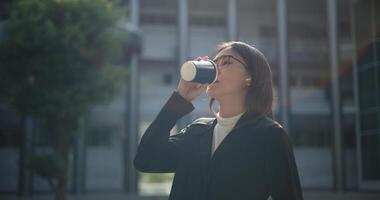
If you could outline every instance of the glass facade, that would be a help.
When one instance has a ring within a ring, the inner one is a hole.
[[[363,186],[370,182],[380,185],[379,183],[380,179],[380,137],[380,89],[380,59],[379,55],[380,49],[379,45],[380,33],[380,4],[378,1],[368,0],[363,1],[358,1],[353,4],[355,17],[354,19],[355,47],[358,96],[358,114],[359,126],[358,137],[360,144],[359,152],[360,156],[359,165],[361,166],[360,175]],[[361,16],[360,18],[356,16]]]

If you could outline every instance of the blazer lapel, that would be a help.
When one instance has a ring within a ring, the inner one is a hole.
[[[211,155],[212,141],[213,130],[217,122],[216,119],[205,129],[205,131],[201,134],[199,142],[200,142],[199,148],[200,146],[199,152],[201,153],[202,159],[209,160]]]
[[[201,162],[201,172],[205,182],[202,186],[203,190],[201,191],[206,194],[207,194],[209,188],[212,183],[213,178],[215,169],[215,158],[222,156],[228,151],[228,144],[225,143],[229,141],[228,137],[231,137],[229,133],[219,146],[219,148],[215,151],[213,156],[211,156],[212,146],[212,141],[214,128],[217,123],[216,118],[205,130],[201,132],[200,136],[199,145],[199,151],[201,158],[200,162]],[[257,116],[253,118],[244,114],[238,121],[236,125],[231,132],[239,129],[251,123],[256,120]],[[234,135],[239,132],[235,132]],[[238,145],[237,143],[233,145]]]
[[[244,114],[242,116],[238,121],[234,127],[230,132],[223,140],[219,145],[217,149],[216,149],[214,153],[211,157],[211,161],[212,163],[215,159],[216,158],[225,154],[229,150],[228,145],[229,147],[229,143],[232,137],[236,137],[240,132],[236,131],[239,129],[246,126],[246,125],[253,124],[260,116],[259,114],[255,113],[250,115]],[[211,147],[212,145],[212,135],[211,137]],[[213,130],[211,134],[213,135]],[[235,145],[239,145],[237,144],[232,144]],[[211,154],[211,149],[210,152]]]

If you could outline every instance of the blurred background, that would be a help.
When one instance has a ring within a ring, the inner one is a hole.
[[[179,68],[184,61],[205,55],[212,56],[215,46],[223,41],[240,40],[257,47],[266,55],[272,68],[275,91],[274,116],[287,130],[292,140],[297,164],[305,199],[380,199],[380,1],[372,0],[128,0],[1,0],[0,5],[0,199],[48,199],[59,198],[64,192],[71,199],[167,199],[170,190],[173,174],[149,174],[136,172],[132,164],[139,139],[176,87],[179,79]],[[208,96],[204,94],[194,102],[196,109],[177,124],[172,133],[200,116],[210,116],[207,108]]]

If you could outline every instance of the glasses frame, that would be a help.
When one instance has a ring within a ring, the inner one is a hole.
[[[227,57],[231,58],[235,60],[241,64],[246,68],[248,68],[248,66],[242,61],[232,55],[224,55],[220,56],[212,60],[212,61],[218,65],[217,62],[221,59]]]

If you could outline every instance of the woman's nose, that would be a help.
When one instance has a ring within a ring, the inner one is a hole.
[[[221,73],[222,69],[221,71],[220,66],[219,68],[217,64],[216,67],[216,74],[217,76]]]

